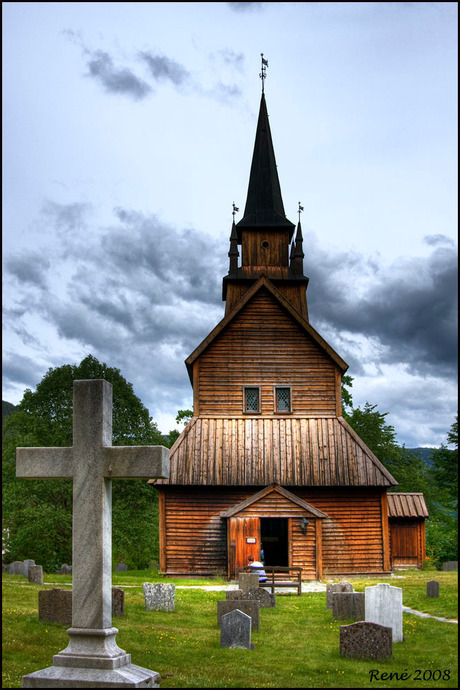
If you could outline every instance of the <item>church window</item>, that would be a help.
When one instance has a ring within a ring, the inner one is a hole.
[[[256,412],[260,412],[260,391],[259,387],[244,387],[244,413]]]
[[[291,412],[291,387],[275,387],[275,398],[276,412]]]

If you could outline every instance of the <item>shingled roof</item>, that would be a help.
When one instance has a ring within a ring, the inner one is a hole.
[[[391,518],[424,518],[429,516],[423,493],[417,493],[413,492],[409,493],[396,493],[390,492],[388,495],[388,516]]]
[[[201,485],[266,486],[275,482],[284,486],[387,486],[398,485],[394,478],[342,417],[226,417],[193,417],[170,450],[170,480],[150,480],[158,485]]]

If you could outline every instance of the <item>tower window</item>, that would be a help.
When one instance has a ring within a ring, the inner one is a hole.
[[[261,245],[263,249],[268,249],[269,247],[270,246],[268,241],[264,240],[265,241],[262,241]]]
[[[244,413],[256,413],[260,412],[260,391],[259,387],[244,387]]]
[[[276,412],[291,412],[291,387],[275,387],[275,400]]]

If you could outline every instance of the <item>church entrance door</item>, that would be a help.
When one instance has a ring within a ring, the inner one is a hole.
[[[289,565],[289,551],[288,522],[287,518],[271,518],[261,518],[261,543],[263,552],[264,564],[268,566],[281,566],[285,567]]]

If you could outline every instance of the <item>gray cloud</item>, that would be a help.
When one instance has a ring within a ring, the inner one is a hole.
[[[130,70],[126,68],[116,69],[110,56],[107,52],[100,50],[92,52],[87,64],[89,71],[89,76],[99,81],[107,92],[116,94],[127,95],[131,97],[135,100],[141,100],[147,97],[153,89],[147,83],[138,77]]]
[[[30,252],[20,255],[14,255],[5,261],[5,270],[12,275],[21,283],[26,284],[30,284],[41,289],[47,289],[47,284],[46,275],[50,265],[49,259],[35,252]]]
[[[237,12],[260,11],[266,3],[262,2],[228,2],[227,4],[233,11]]]
[[[15,353],[9,353],[3,359],[3,364],[2,368],[4,380],[9,381],[15,384],[22,384],[27,387],[35,387],[38,382],[37,377],[37,361],[30,358],[19,355]]]
[[[47,218],[51,220],[55,229],[60,233],[68,234],[69,233],[75,234],[85,228],[87,224],[87,217],[91,208],[90,204],[82,202],[77,202],[66,204],[61,204],[50,200],[46,200],[40,212]]]
[[[141,51],[138,56],[147,64],[150,73],[155,81],[170,81],[176,86],[182,86],[190,82],[190,73],[179,63],[163,55],[153,55],[151,52]]]

